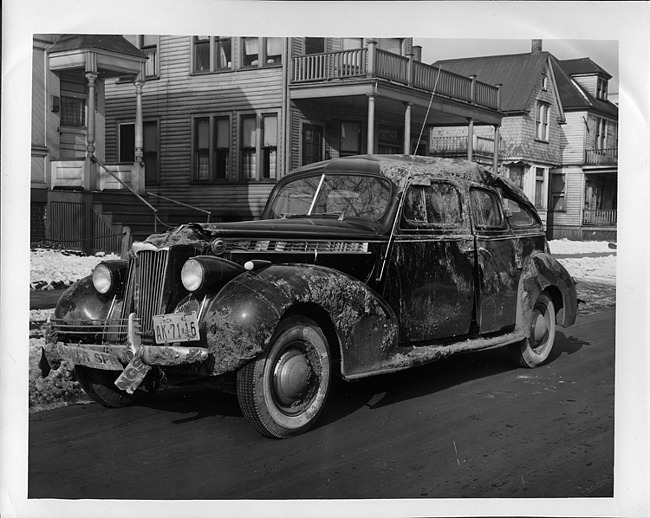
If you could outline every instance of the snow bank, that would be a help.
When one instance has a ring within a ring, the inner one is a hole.
[[[548,241],[550,249],[553,254],[576,254],[599,253],[612,253],[614,249],[610,248],[610,243],[606,241],[571,241],[566,239]]]
[[[95,256],[81,256],[71,252],[65,252],[46,249],[36,249],[31,251],[30,270],[30,289],[51,289],[67,287],[77,280],[91,274],[95,265],[104,260],[119,259],[118,255],[99,253]]]

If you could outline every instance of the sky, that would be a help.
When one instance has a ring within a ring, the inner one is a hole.
[[[488,39],[462,38],[414,38],[414,44],[422,46],[422,61],[426,63],[432,63],[439,60],[497,55],[528,53],[531,49],[532,35],[531,39]],[[542,39],[543,50],[551,53],[559,60],[574,59],[588,57],[612,76],[609,86],[609,95],[618,93],[619,79],[618,48],[618,42],[614,40],[562,39]]]

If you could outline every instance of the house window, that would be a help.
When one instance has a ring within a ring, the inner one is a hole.
[[[193,181],[206,181],[223,180],[229,178],[230,148],[231,133],[229,117],[204,116],[194,118],[193,139]]]
[[[597,118],[596,140],[595,147],[599,150],[607,149],[607,139],[608,123],[606,119]]]
[[[535,207],[539,209],[540,208],[544,208],[544,199],[543,192],[544,194],[545,174],[545,168],[535,167]]]
[[[253,115],[242,116],[240,120],[240,146],[242,179],[247,181],[277,179],[277,151],[279,127],[277,113]]]
[[[597,81],[597,90],[596,95],[597,99],[602,100],[607,100],[608,96],[608,81],[602,78],[598,78]]]
[[[159,148],[158,125],[158,121],[143,121],[143,161],[145,165],[145,185],[154,185],[160,183],[159,166]],[[125,123],[119,125],[119,148],[118,150],[119,162],[132,163],[135,161],[135,123]]]
[[[548,76],[545,74],[543,74],[542,77],[542,85],[541,87],[543,91],[547,91],[548,89]]]
[[[556,173],[551,175],[551,210],[556,211],[566,211],[565,198],[565,175],[560,173]]]
[[[278,119],[278,115],[263,115],[262,120],[262,179],[275,179],[277,176],[277,155]]]
[[[242,38],[242,67],[256,67],[262,65],[276,65],[282,63],[282,47],[283,39],[279,37],[268,38],[248,37]]]
[[[536,106],[536,131],[535,138],[540,141],[547,142],[549,141],[549,119],[550,105],[540,102],[538,102]]]
[[[158,63],[158,55],[159,37],[154,35],[125,35],[125,38],[136,47],[149,57],[145,63],[145,78],[151,78],[159,76]]]
[[[232,68],[232,38],[215,36],[193,36],[193,72],[198,73],[204,73],[224,70],[228,70]]]
[[[307,55],[311,54],[324,53],[325,51],[325,38],[305,37],[305,54]]]
[[[85,99],[77,97],[65,96],[61,96],[61,102],[60,106],[61,114],[61,125],[71,127],[85,127],[86,123],[85,115],[86,103]]]
[[[359,122],[343,121],[345,122],[341,122],[340,155],[342,157],[362,154],[361,153],[361,123]]]

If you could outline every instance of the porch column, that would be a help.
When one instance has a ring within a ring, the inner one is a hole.
[[[96,122],[95,107],[95,82],[98,76],[97,72],[86,72],[85,75],[88,81],[88,95],[87,102],[88,110],[87,133],[87,155],[89,158],[93,157],[95,150],[96,131],[95,126]]]
[[[405,108],[404,121],[404,144],[403,148],[404,150],[404,154],[408,155],[411,154],[410,147],[411,125],[411,119],[412,103],[404,103]]]
[[[493,166],[493,170],[494,174],[498,174],[498,168],[499,146],[499,132],[500,126],[495,124],[494,129],[494,143]]]
[[[467,160],[472,162],[473,158],[473,146],[474,126],[474,122],[472,118],[468,118],[468,131],[467,154]]]
[[[139,163],[143,162],[143,125],[142,102],[142,93],[144,84],[144,80],[136,79],[134,82],[136,90],[136,109],[135,132],[135,161]]]
[[[374,123],[375,113],[375,99],[373,95],[368,95],[368,118],[367,141],[367,154],[374,154],[374,129],[375,121]]]

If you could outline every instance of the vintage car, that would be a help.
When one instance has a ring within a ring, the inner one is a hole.
[[[395,155],[370,155],[336,159],[301,167],[276,183],[259,221],[186,225],[133,244],[128,260],[105,261],[62,294],[52,317],[43,358],[50,361],[71,360],[82,387],[92,399],[110,408],[146,401],[162,383],[179,384],[207,378],[223,390],[236,391],[241,410],[258,432],[269,437],[284,438],[304,432],[314,424],[322,410],[335,375],[347,381],[406,369],[459,353],[508,346],[517,365],[534,368],[549,358],[557,326],[572,326],[577,312],[575,281],[550,254],[540,218],[524,193],[510,182],[469,161]]]

